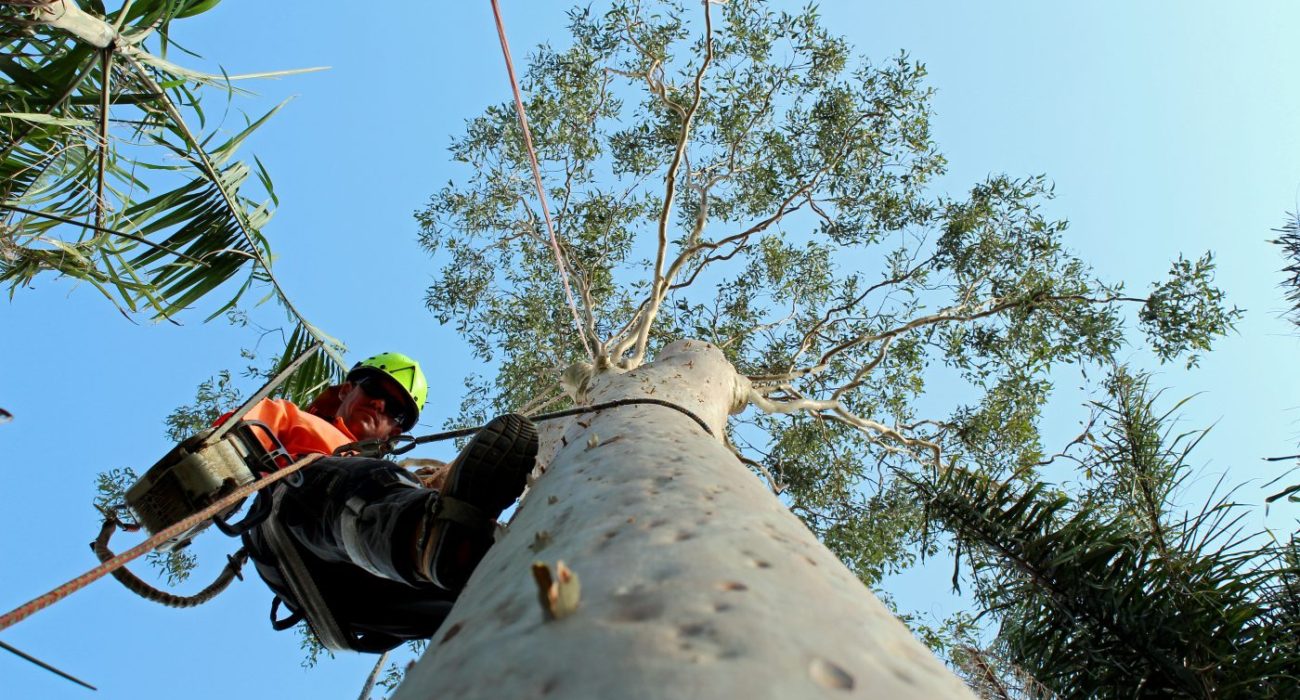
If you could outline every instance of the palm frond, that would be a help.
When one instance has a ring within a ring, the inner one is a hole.
[[[331,356],[324,352],[317,352],[299,367],[279,389],[276,394],[305,407],[322,389],[343,380],[344,368],[332,360]],[[284,351],[271,370],[272,374],[276,373],[317,342],[318,331],[298,325],[291,331]],[[341,345],[333,339],[328,339],[334,346],[335,351],[341,350]]]
[[[1282,271],[1288,276],[1282,285],[1285,290],[1285,297],[1292,306],[1290,314],[1292,321],[1300,326],[1300,211],[1287,214],[1287,221],[1279,228],[1273,230],[1281,235],[1271,242],[1281,247],[1287,262]]]
[[[239,160],[239,147],[284,105],[277,105],[230,135],[220,124],[211,127],[203,101],[214,89],[228,99],[240,94],[231,81],[248,77],[207,74],[168,61],[167,48],[177,48],[168,30],[172,21],[207,11],[214,3],[197,0],[137,0],[112,13],[97,4],[72,10],[117,39],[107,45],[57,25],[42,3],[0,3],[0,17],[23,31],[0,31],[0,208],[0,278],[11,294],[48,273],[90,283],[126,315],[148,311],[154,319],[173,320],[202,301],[219,298],[209,320],[235,307],[254,286],[270,286],[273,298],[294,316],[295,330],[327,343],[330,368],[316,368],[314,379],[342,372],[337,342],[318,332],[297,310],[270,270],[271,250],[263,230],[277,202],[269,176],[260,161]],[[156,54],[145,50],[146,42],[157,42]],[[270,77],[303,71],[283,71],[258,75]]]
[[[1038,480],[1020,486],[1001,482],[955,466],[932,478],[903,477],[921,494],[932,516],[954,534],[966,552],[982,604],[1002,620],[996,647],[1006,656],[1063,697],[1128,697],[1136,694],[1181,697],[1294,697],[1300,690],[1294,659],[1299,658],[1295,542],[1282,545],[1242,529],[1245,508],[1231,500],[1232,493],[1210,498],[1197,514],[1173,516],[1170,494],[1186,470],[1187,451],[1177,446],[1190,434],[1170,434],[1171,412],[1157,413],[1144,377],[1129,378],[1104,407],[1110,412],[1102,443],[1093,471],[1107,471],[1114,484],[1145,482],[1149,488],[1110,490],[1109,502],[1092,492],[1081,500]]]

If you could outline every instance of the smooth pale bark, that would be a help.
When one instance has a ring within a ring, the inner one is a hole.
[[[610,409],[580,417],[569,425],[545,475],[536,482],[508,530],[478,568],[452,614],[393,698],[400,700],[435,698],[666,698],[971,698],[970,692],[911,634],[717,438],[710,437],[690,418],[669,408],[642,405]],[[720,436],[728,413],[741,409],[749,387],[713,345],[684,340],[667,347],[655,362],[624,374],[605,373],[583,383],[583,403],[646,396],[674,401],[701,416]],[[546,620],[529,567],[535,561],[565,561],[581,579],[581,601],[575,613],[558,620]]]
[[[119,35],[112,25],[81,10],[75,0],[51,0],[43,4],[34,6],[37,21],[68,32],[82,41],[98,48],[104,48],[110,45]]]

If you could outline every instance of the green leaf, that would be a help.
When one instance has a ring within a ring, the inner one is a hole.
[[[181,9],[174,15],[177,18],[188,18],[208,11],[214,8],[219,4],[220,0],[191,0],[182,5]]]
[[[59,126],[78,128],[93,127],[94,123],[88,120],[62,117],[56,117],[41,113],[30,113],[0,112],[0,118],[6,118],[35,124]]]

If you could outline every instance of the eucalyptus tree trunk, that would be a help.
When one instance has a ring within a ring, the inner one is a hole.
[[[580,416],[561,431],[551,430],[550,463],[521,506],[508,531],[479,566],[451,616],[393,697],[402,700],[430,698],[745,698],[940,698],[973,696],[771,492],[722,443],[684,414],[659,405],[630,405]],[[728,415],[743,408],[750,389],[715,346],[683,340],[667,347],[655,362],[624,373],[607,372],[579,379],[572,388],[580,404],[636,397],[664,398],[696,413],[721,437]],[[529,565],[566,563],[580,581],[580,597],[573,613],[554,618],[543,605]]]

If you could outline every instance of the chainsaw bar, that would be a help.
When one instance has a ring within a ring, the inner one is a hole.
[[[222,439],[254,405],[266,398],[286,380],[315,352],[323,347],[322,341],[317,341],[292,361],[232,413],[231,419],[225,422],[203,440],[204,445],[213,445]]]

